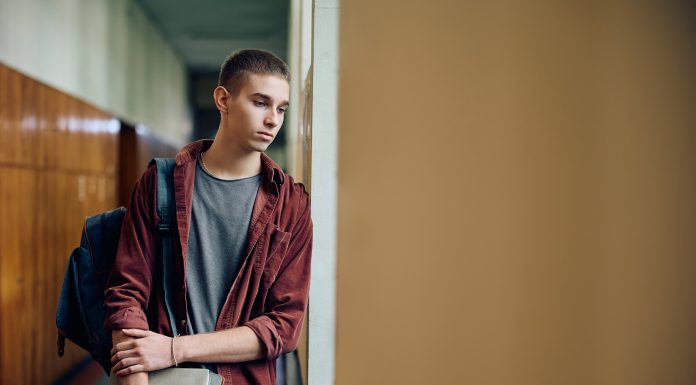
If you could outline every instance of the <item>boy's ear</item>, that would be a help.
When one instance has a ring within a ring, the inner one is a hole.
[[[222,113],[227,113],[227,105],[231,96],[224,86],[217,86],[214,90],[213,95],[215,104],[218,110]]]

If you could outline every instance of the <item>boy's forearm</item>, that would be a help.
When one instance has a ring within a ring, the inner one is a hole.
[[[243,326],[236,328],[207,333],[177,337],[174,342],[175,346],[175,355],[178,362],[229,363],[244,362],[258,359],[264,356],[263,348],[258,337],[249,327]]]
[[[140,373],[135,373],[121,377],[118,377],[119,383],[122,385],[148,385],[148,372],[138,372]],[[120,330],[112,330],[112,345],[114,346],[118,343],[136,339],[136,338],[127,336]],[[115,376],[115,373],[110,375]]]

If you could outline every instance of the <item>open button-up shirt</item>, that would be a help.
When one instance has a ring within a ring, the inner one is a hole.
[[[312,244],[312,226],[309,197],[302,183],[297,183],[266,155],[261,153],[262,181],[256,197],[251,217],[245,258],[217,319],[216,331],[245,325],[252,329],[260,340],[265,353],[263,358],[249,362],[217,365],[218,372],[228,384],[248,384],[275,385],[275,358],[296,348],[306,312],[309,285]],[[131,197],[131,206],[124,218],[114,266],[105,292],[107,315],[105,326],[109,331],[127,328],[147,329],[172,336],[172,329],[167,314],[162,291],[161,263],[157,256],[158,241],[157,228],[160,219],[156,209],[157,173],[154,165],[150,165],[136,184]],[[174,196],[176,212],[172,237],[173,262],[172,292],[174,299],[172,306],[179,332],[183,333],[187,330],[186,264],[188,240],[197,157],[213,143],[209,139],[190,143],[177,154],[174,172]]]

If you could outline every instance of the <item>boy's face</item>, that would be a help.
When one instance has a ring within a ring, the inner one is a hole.
[[[284,79],[275,75],[263,74],[250,74],[236,97],[228,94],[225,103],[227,110],[221,111],[226,117],[225,128],[244,150],[262,152],[266,150],[277,134],[284,120],[284,116],[288,107],[289,91],[289,83]]]

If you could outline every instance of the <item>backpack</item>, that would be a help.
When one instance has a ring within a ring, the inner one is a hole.
[[[104,328],[106,314],[104,292],[114,261],[120,234],[121,226],[126,210],[124,206],[86,218],[83,229],[80,246],[71,251],[56,312],[56,324],[58,331],[58,355],[63,357],[66,338],[90,353],[94,360],[100,364],[108,374],[111,368],[111,356],[110,351],[112,347],[111,333]],[[174,206],[169,203],[173,201],[173,171],[175,163],[174,158],[155,158],[149,164],[156,163],[158,176],[157,207],[161,220],[158,229],[163,257],[171,254],[171,245],[169,241],[171,220],[173,216]],[[171,298],[167,295],[167,307],[171,310],[170,304]],[[165,280],[170,275],[165,273]],[[163,258],[164,263],[169,258]],[[170,311],[170,321],[173,319]]]

